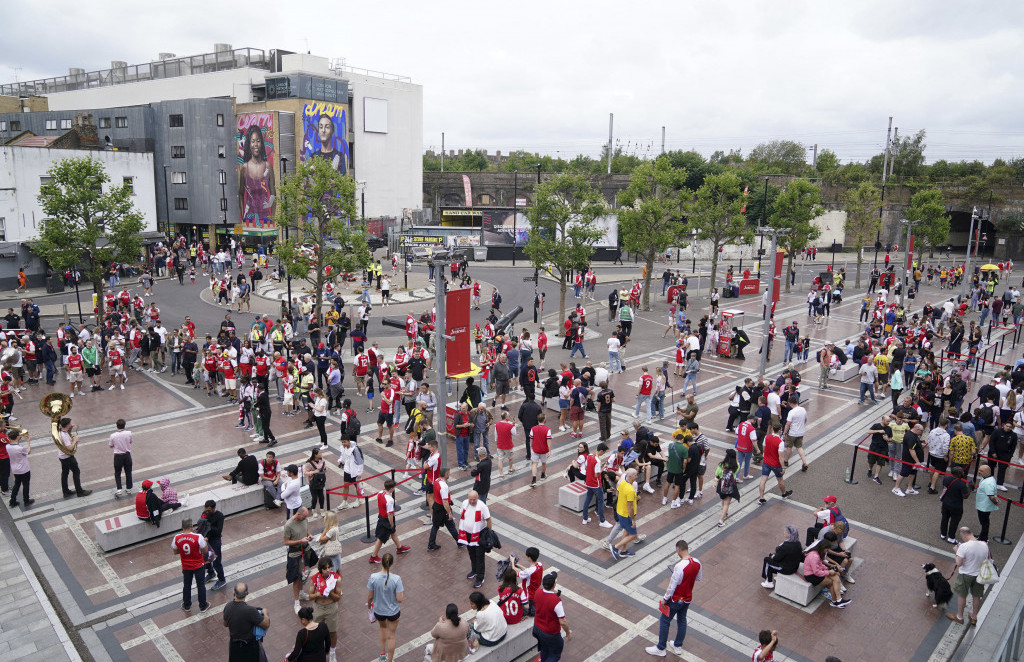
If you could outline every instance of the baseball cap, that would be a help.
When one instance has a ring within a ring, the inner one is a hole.
[[[824,498],[824,502],[827,503],[836,503],[838,499],[837,498],[837,497],[833,495],[829,495]]]
[[[153,486],[153,482],[152,481],[147,479],[142,482],[142,485],[143,489],[149,489]]]

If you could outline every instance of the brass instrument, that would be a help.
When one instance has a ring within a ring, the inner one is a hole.
[[[46,395],[40,400],[39,407],[43,415],[51,418],[51,436],[58,449],[63,453],[69,455],[73,455],[77,449],[68,449],[63,443],[61,439],[59,425],[60,419],[68,414],[72,407],[72,400],[67,394],[54,392]]]

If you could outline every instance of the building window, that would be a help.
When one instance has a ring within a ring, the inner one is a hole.
[[[174,210],[188,210],[188,202],[187,198],[174,198]]]
[[[123,176],[123,182],[129,190],[131,195],[135,195],[134,184],[133,177],[129,176]]]
[[[227,211],[228,209],[228,202],[226,198],[221,198],[220,201],[220,207],[221,211]]]
[[[221,158],[226,158],[226,149],[224,145],[218,145],[218,157]]]
[[[16,132],[20,132],[21,130],[21,122],[19,121],[12,120],[10,123],[10,127],[11,131]]]
[[[6,230],[5,219],[4,217],[0,217],[0,242],[6,241]]]
[[[40,179],[40,186],[42,187],[48,184],[52,181],[52,177],[46,176],[41,176]]]
[[[224,126],[224,115],[222,114],[217,114],[216,117],[216,124],[219,128]]]
[[[7,130],[7,122],[5,121],[0,121],[0,132],[6,132]]]
[[[185,158],[185,147],[180,145],[171,146],[171,158]]]
[[[128,117],[115,117],[115,128],[128,128]]]
[[[51,120],[45,120],[45,130],[57,130],[57,122],[56,118]]]
[[[100,118],[98,126],[101,129],[107,129],[111,128],[111,120],[108,116],[104,118]]]
[[[63,130],[70,130],[72,127],[72,119],[60,119],[60,128]]]
[[[186,172],[182,171],[172,171],[171,176],[172,184],[187,184],[187,176]]]
[[[169,116],[169,127],[184,127],[183,115],[179,114],[173,114]]]

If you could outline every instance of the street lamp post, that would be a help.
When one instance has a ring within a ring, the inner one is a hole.
[[[912,228],[921,222],[918,220],[900,219],[900,223],[906,225],[907,230],[906,237],[906,248],[907,254],[904,277],[904,290],[909,293],[909,283],[911,271],[911,260],[910,241]]]
[[[515,254],[516,250],[516,243],[517,235],[516,224],[517,220],[518,198],[517,177],[518,171],[517,168],[514,172],[514,184],[513,207],[512,219],[513,223],[512,252],[512,265],[514,268],[516,258]],[[539,177],[539,169],[538,171],[538,179]]]
[[[771,237],[771,279],[768,285],[768,303],[763,323],[762,347],[760,353],[760,359],[759,376],[764,376],[767,363],[769,335],[770,325],[773,317],[772,310],[775,278],[775,274],[780,266],[776,262],[781,260],[778,250],[778,237],[788,235],[789,229],[780,229],[763,227],[758,231]],[[779,285],[781,291],[781,281]]]

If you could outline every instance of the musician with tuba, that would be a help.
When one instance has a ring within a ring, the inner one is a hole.
[[[58,455],[61,465],[61,485],[64,498],[76,495],[80,497],[88,496],[92,492],[82,488],[80,478],[80,469],[75,455],[79,441],[77,434],[77,426],[73,426],[72,420],[65,415],[70,412],[72,405],[72,400],[66,393],[48,393],[39,402],[40,411],[51,419],[51,436],[58,450]],[[73,491],[68,488],[67,480],[70,473],[73,479],[75,490]]]

